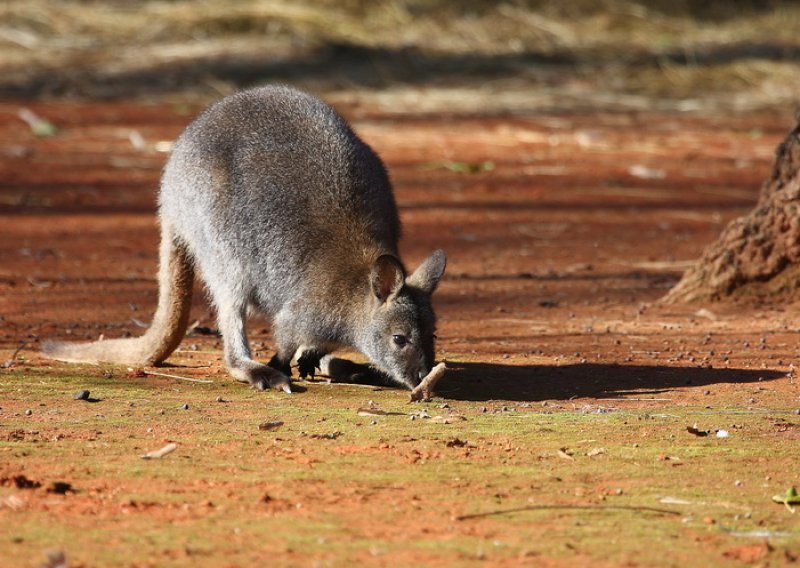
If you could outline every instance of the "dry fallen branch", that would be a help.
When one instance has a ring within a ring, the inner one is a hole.
[[[545,510],[573,510],[622,511],[645,512],[667,515],[680,515],[681,513],[677,511],[646,506],[604,505],[534,505],[528,506],[490,511],[482,513],[478,513],[456,516],[454,520],[459,521],[482,518],[499,515],[530,511]]]
[[[16,350],[13,353],[10,359],[4,362],[0,367],[1,368],[9,368],[15,365],[19,361],[17,357],[22,350],[28,346],[27,341],[18,346]]]
[[[142,369],[129,369],[129,376],[131,376],[130,373],[134,373],[141,372],[141,375],[135,374],[136,377],[149,375],[156,376],[197,383],[210,384],[214,382],[212,380],[202,379],[198,379],[187,377],[166,373],[158,372],[150,370]]]
[[[446,365],[444,361],[435,366],[421,382],[418,386],[413,389],[410,396],[410,402],[414,402],[422,400],[427,400],[431,398],[433,389],[438,381],[443,377],[446,370]]]

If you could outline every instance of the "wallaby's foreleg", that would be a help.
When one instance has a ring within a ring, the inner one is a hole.
[[[225,363],[231,375],[237,380],[247,383],[261,390],[274,389],[291,392],[289,376],[280,370],[253,360],[248,343],[245,324],[246,314],[245,306],[232,303],[221,303],[217,302],[219,326],[223,337],[224,345],[224,357]]]

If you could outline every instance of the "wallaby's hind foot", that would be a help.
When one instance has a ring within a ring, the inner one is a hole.
[[[229,367],[229,371],[234,378],[241,382],[246,383],[259,390],[279,390],[287,393],[291,393],[291,381],[290,377],[278,370],[270,366],[261,364],[254,362],[236,367]]]

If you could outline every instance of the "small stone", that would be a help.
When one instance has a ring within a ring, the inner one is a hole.
[[[74,396],[74,400],[88,400],[90,396],[90,391],[86,390],[79,390]]]
[[[221,403],[228,402],[221,396],[219,396],[215,398],[216,402]]]
[[[794,412],[795,415],[800,415],[800,409],[796,409]]]
[[[27,416],[31,416],[33,413],[34,412],[30,409],[28,409],[25,411],[25,415]]]
[[[186,403],[182,405],[182,409],[184,410],[188,410],[189,408],[189,404]]]

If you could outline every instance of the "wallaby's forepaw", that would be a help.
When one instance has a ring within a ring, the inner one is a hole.
[[[322,355],[315,351],[304,351],[297,361],[299,374],[302,379],[309,377],[314,380],[316,371],[320,370],[320,362]]]

